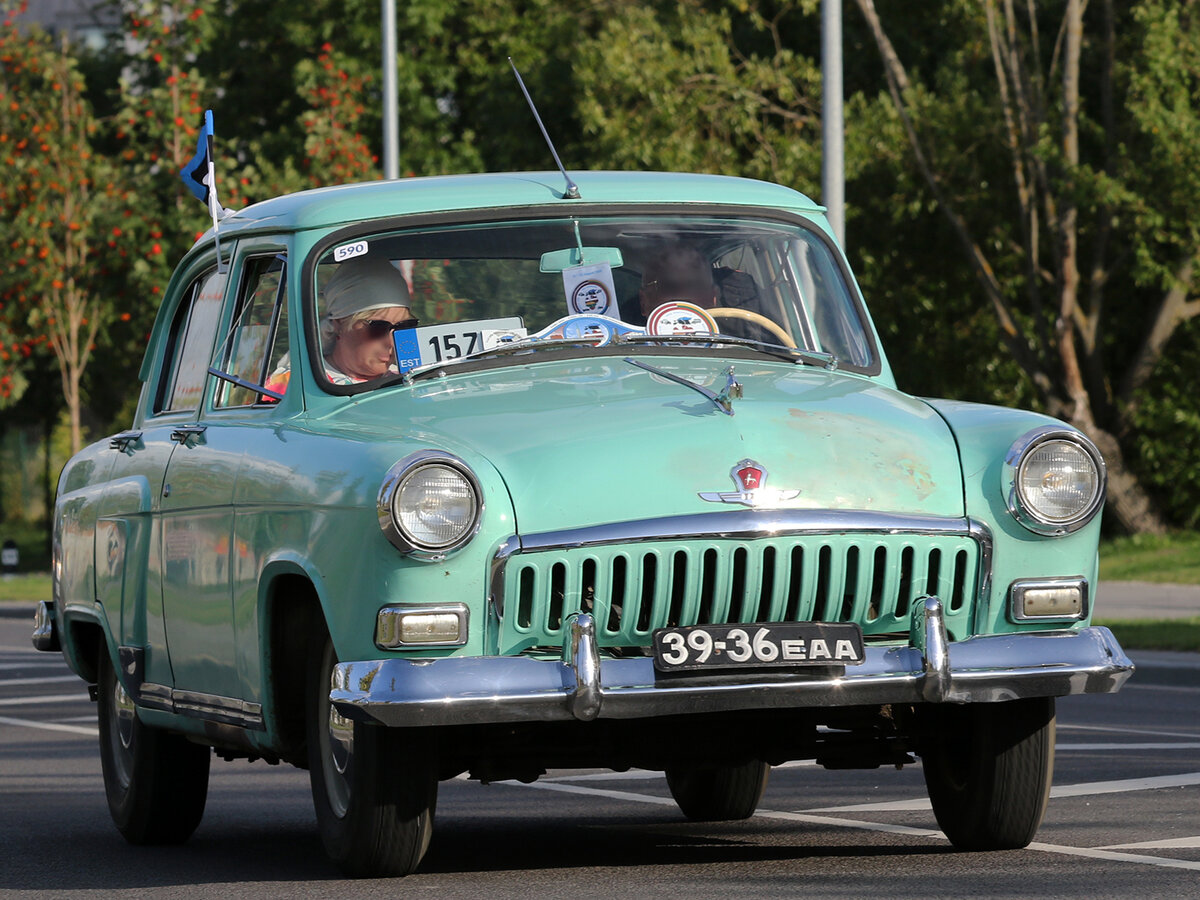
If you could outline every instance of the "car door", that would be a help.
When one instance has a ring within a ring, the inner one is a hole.
[[[233,583],[247,551],[235,530],[234,492],[248,447],[256,445],[255,433],[267,429],[278,411],[278,399],[260,390],[287,349],[284,256],[280,252],[257,245],[249,249],[240,245],[234,267],[233,307],[214,349],[203,360],[208,383],[202,392],[201,415],[193,422],[178,427],[162,490],[163,611],[176,689],[175,705],[214,720],[251,727],[261,727],[261,705],[244,687],[239,671],[239,627],[233,603]]]

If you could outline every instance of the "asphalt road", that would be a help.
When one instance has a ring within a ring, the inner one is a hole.
[[[1036,843],[1024,851],[975,854],[953,852],[939,832],[926,802],[920,767],[830,773],[807,763],[776,768],[758,815],[743,823],[693,824],[681,818],[657,773],[557,772],[533,785],[448,782],[441,787],[436,838],[420,872],[402,881],[344,882],[323,859],[304,772],[257,763],[215,761],[206,818],[187,846],[139,849],[125,844],[108,820],[96,744],[95,707],[58,656],[31,650],[26,621],[0,617],[0,896],[256,897],[404,896],[432,891],[443,897],[575,896],[864,898],[998,897],[1177,898],[1200,894],[1200,657],[1183,654],[1134,654],[1140,669],[1120,695],[1067,698],[1059,703],[1059,742],[1052,802]]]

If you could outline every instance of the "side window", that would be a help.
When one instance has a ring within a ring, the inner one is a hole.
[[[198,408],[201,400],[213,349],[225,291],[226,275],[214,268],[199,276],[187,290],[172,323],[168,349],[170,363],[159,389],[155,412],[184,411]]]
[[[281,254],[250,259],[245,263],[235,319],[227,341],[221,366],[223,371],[249,384],[265,386],[274,393],[282,394],[286,392],[289,370],[287,355],[288,338],[286,288],[286,262]],[[274,399],[246,386],[222,380],[215,405],[219,407],[247,406]]]

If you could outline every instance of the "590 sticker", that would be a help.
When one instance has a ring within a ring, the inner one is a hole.
[[[335,262],[342,262],[349,259],[364,255],[368,252],[370,242],[363,240],[339,246],[333,252]]]

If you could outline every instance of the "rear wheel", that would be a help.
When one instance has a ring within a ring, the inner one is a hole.
[[[1023,848],[1031,842],[1044,815],[1052,779],[1055,738],[1055,706],[1053,698],[1033,698],[992,704],[942,705],[929,708],[925,742],[921,755],[929,797],[939,826],[956,847],[966,850],[998,850]]]
[[[312,669],[308,689],[307,738],[311,786],[319,829],[327,853],[346,873],[358,877],[403,876],[415,871],[431,840],[437,788],[436,764],[432,744],[418,731],[392,729],[352,721],[342,716],[330,702],[331,677],[337,659],[331,641],[326,637],[318,664]]]
[[[766,786],[770,768],[766,762],[752,760],[743,764],[705,765],[682,765],[667,767],[665,774],[669,789],[682,813],[690,819],[701,821],[724,821],[745,819],[754,814]]]
[[[110,814],[122,835],[132,844],[177,844],[186,841],[200,823],[205,808],[211,752],[208,747],[193,743],[178,735],[144,725],[131,698],[118,679],[106,650],[101,649],[99,663],[98,709],[102,771]]]

